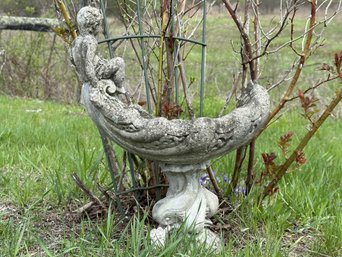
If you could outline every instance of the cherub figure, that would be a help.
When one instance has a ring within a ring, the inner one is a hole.
[[[101,12],[96,8],[88,6],[81,8],[77,15],[77,20],[79,32],[78,36],[74,41],[71,50],[71,62],[75,65],[79,78],[82,83],[89,83],[93,87],[101,87],[111,94],[116,93],[125,93],[125,90],[123,86],[125,77],[124,70],[124,62],[122,58],[118,57],[108,60],[101,57],[96,53],[97,47],[97,42],[96,37],[102,26],[102,20],[103,18]]]

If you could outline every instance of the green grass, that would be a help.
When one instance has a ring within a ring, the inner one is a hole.
[[[75,106],[67,106],[50,102],[1,97],[0,102],[0,179],[0,256],[36,255],[60,256],[215,256],[201,247],[192,247],[193,239],[180,233],[171,238],[169,243],[164,249],[153,249],[147,237],[150,226],[148,220],[142,217],[132,218],[126,227],[119,223],[114,213],[101,220],[93,222],[86,219],[77,222],[71,218],[69,209],[75,209],[88,201],[71,180],[70,172],[76,172],[89,188],[96,191],[95,181],[105,184],[110,182],[109,175],[105,168],[104,161],[98,161],[102,156],[102,147],[96,130],[82,108]],[[341,255],[342,228],[341,195],[340,182],[342,162],[342,149],[336,145],[342,141],[342,124],[340,120],[329,119],[319,131],[305,151],[308,162],[297,171],[287,175],[280,185],[280,192],[265,202],[263,209],[258,209],[247,199],[243,201],[237,197],[233,201],[240,206],[235,212],[218,217],[224,220],[222,233],[226,242],[224,250],[216,256],[286,256],[291,253],[300,256]],[[264,133],[258,141],[257,171],[260,167],[260,152],[277,152],[276,144],[280,135],[290,130],[296,131],[293,147],[305,131],[305,122],[295,113],[287,113]],[[224,188],[223,175],[231,176],[234,154],[214,162],[214,167]]]

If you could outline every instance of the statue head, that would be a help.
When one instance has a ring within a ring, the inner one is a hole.
[[[96,35],[101,27],[103,17],[99,9],[90,6],[86,6],[86,7],[81,8],[77,15],[77,21],[80,34],[91,34]]]

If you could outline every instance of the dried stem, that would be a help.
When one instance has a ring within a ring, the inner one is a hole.
[[[249,154],[247,172],[247,176],[245,181],[246,189],[246,195],[248,195],[251,189],[254,182],[254,168],[255,150],[256,138],[254,138],[249,145]],[[260,54],[261,44],[261,40],[260,27],[258,26],[259,22],[259,0],[256,0],[252,5],[254,12],[254,24],[255,46],[255,54],[258,55]],[[256,78],[258,78],[260,69],[260,58],[256,58],[258,59],[255,59],[255,74]]]
[[[248,162],[247,175],[245,183],[246,187],[246,194],[248,195],[251,190],[252,187],[254,182],[254,165],[255,151],[255,147],[256,139],[255,137],[249,145],[249,157]]]
[[[169,20],[168,9],[169,4],[168,0],[162,0],[162,7],[161,12],[162,10],[161,16],[162,14],[161,29],[161,33],[159,43],[158,73],[157,95],[156,98],[156,100],[157,98],[155,112],[156,116],[160,116],[161,114],[161,98],[162,92],[163,72],[163,62],[165,43],[165,38],[166,32],[170,19]]]
[[[242,146],[236,150],[236,155],[235,164],[231,180],[230,185],[228,189],[228,193],[227,194],[228,196],[232,194],[238,183],[239,178],[243,162],[245,158],[246,154],[246,146]]]
[[[252,46],[250,40],[250,39],[239,17],[237,16],[236,11],[233,7],[229,0],[222,0],[227,10],[232,18],[238,29],[244,43],[244,47],[245,53],[247,57],[246,64],[249,64],[251,80],[254,81],[257,79],[255,68],[255,66],[253,56]]]
[[[107,207],[101,202],[99,198],[98,198],[87,188],[86,187],[77,175],[76,173],[72,173],[72,177],[74,181],[77,185],[91,200],[99,205],[105,212],[107,211]]]
[[[115,153],[113,148],[107,136],[99,129],[100,134],[102,142],[107,161],[108,168],[110,173],[113,186],[114,187],[114,191],[117,192],[116,176],[118,175],[118,168],[115,159]]]
[[[124,151],[123,156],[122,165],[123,163],[120,176],[117,187],[117,191],[120,192],[124,191],[125,189],[123,185],[123,182],[126,171],[127,161],[127,151]]]
[[[55,0],[55,2],[60,10],[66,24],[69,29],[73,40],[77,38],[76,28],[73,23],[70,16],[68,11],[63,1],[61,0]]]
[[[225,111],[228,106],[229,103],[232,97],[236,92],[241,75],[241,72],[240,72],[237,77],[237,78],[234,76],[232,89],[229,92],[226,98],[226,99],[225,103],[218,116],[219,117],[221,117]]]
[[[242,85],[244,85],[246,80],[247,64],[249,65],[249,69],[250,75],[252,81],[257,81],[257,73],[255,63],[253,56],[253,52],[251,42],[248,34],[249,28],[249,10],[251,6],[251,1],[247,1],[245,5],[245,11],[244,15],[245,19],[243,25],[236,13],[236,8],[233,8],[229,0],[222,0],[226,8],[236,25],[240,33],[242,40],[241,56],[242,62]],[[237,149],[236,154],[235,164],[229,189],[228,194],[229,195],[233,192],[237,185],[246,152],[246,147],[244,146]],[[254,143],[250,146],[253,151],[249,152],[253,155],[249,157],[248,172],[251,173],[253,169],[254,160]],[[249,174],[249,178],[253,175]],[[251,181],[247,183],[252,183]]]
[[[220,198],[218,199],[222,199],[222,194],[219,186],[217,182],[217,180],[214,174],[214,171],[213,171],[211,166],[210,166],[208,167],[207,168],[207,172],[208,174],[215,191],[216,195]]]
[[[254,0],[252,5],[254,12],[254,19],[253,23],[254,27],[255,43],[255,55],[260,55],[261,45],[261,38],[260,27],[258,26],[260,21],[259,16],[260,16],[259,9],[259,4],[260,4],[259,0]],[[255,69],[257,77],[257,79],[260,75],[260,58],[257,58],[255,61]]]

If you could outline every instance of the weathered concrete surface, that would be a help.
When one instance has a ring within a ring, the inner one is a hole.
[[[189,120],[169,120],[161,117],[153,118],[136,105],[127,105],[123,102],[116,95],[111,96],[105,93],[105,89],[91,87],[90,84],[84,84],[83,89],[83,94],[84,102],[90,115],[96,124],[111,138],[118,144],[129,151],[148,159],[161,161],[165,163],[180,164],[191,164],[200,163],[222,155],[228,152],[248,143],[254,136],[258,132],[262,129],[268,116],[269,108],[269,99],[266,91],[263,87],[249,83],[238,103],[238,107],[233,111],[227,115],[220,118],[213,119],[207,118],[199,118],[193,121]]]
[[[50,32],[54,30],[52,29],[59,26],[59,22],[57,19],[41,18],[22,17],[6,16],[0,16],[0,30],[29,30],[33,31]]]
[[[194,232],[200,241],[217,250],[221,248],[221,239],[215,234],[206,228],[212,223],[209,219],[218,211],[219,203],[217,196],[199,184],[199,179],[208,163],[200,163],[202,164],[184,165],[171,165],[165,164],[160,166],[162,170],[166,175],[169,182],[169,189],[166,197],[155,204],[152,211],[152,217],[161,225],[156,229],[152,229],[150,234],[152,242],[156,245],[164,245],[168,232],[173,229],[178,228],[184,220],[183,228]]]

